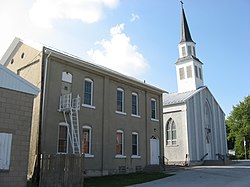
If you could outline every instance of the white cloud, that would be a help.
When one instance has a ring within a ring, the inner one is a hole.
[[[86,23],[93,23],[99,21],[103,16],[103,10],[105,7],[110,8],[114,8],[118,6],[119,2],[119,0],[36,0],[36,1],[33,5],[29,13],[31,19],[34,24],[41,26],[39,27],[51,28],[52,26],[53,21],[59,19],[78,19]]]
[[[100,41],[96,42],[95,46],[96,45],[100,46],[100,49],[90,49],[87,53],[93,62],[104,66],[127,75],[134,76],[138,76],[144,73],[149,69],[149,65],[147,64],[146,60],[143,56],[138,50],[137,46],[132,44],[129,37],[123,32],[124,28],[124,24],[120,24],[110,29],[111,40],[106,40],[104,39]]]
[[[139,19],[140,19],[139,15],[132,13],[131,16],[130,22],[133,22]]]

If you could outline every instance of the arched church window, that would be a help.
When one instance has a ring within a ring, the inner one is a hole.
[[[176,125],[173,119],[171,118],[170,118],[167,123],[166,128],[166,144],[169,145],[175,145],[176,143]]]

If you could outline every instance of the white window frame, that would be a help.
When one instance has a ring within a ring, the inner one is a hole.
[[[151,120],[156,121],[158,121],[157,116],[157,100],[153,98],[151,98],[150,103],[151,107],[150,105],[151,109],[150,112],[151,110],[150,117],[151,115]],[[154,102],[154,106],[155,110],[154,109],[155,113],[154,115],[156,116],[153,118],[152,115],[153,109],[152,102]]]
[[[69,134],[68,124],[64,123],[66,122],[62,122],[58,124],[58,129],[57,144],[57,154],[68,154],[68,150],[69,140],[69,136],[68,132]],[[66,152],[59,152],[59,140],[60,130],[60,126],[66,126],[67,133],[67,137],[66,142],[67,140],[66,147]]]
[[[93,93],[94,89],[93,91],[94,88],[94,84],[93,80],[89,79],[90,78],[86,78],[84,79],[84,83],[83,98],[83,102],[82,106],[89,108],[95,109],[95,106],[93,104]],[[90,100],[90,104],[85,103],[85,93],[86,95],[85,88],[86,82],[87,82],[91,83],[91,87]]]
[[[125,103],[125,93],[123,89],[121,88],[117,88],[116,93],[116,113],[126,115],[125,110],[125,105],[124,107]],[[117,99],[118,93],[118,91],[122,93],[122,98],[121,105],[122,103],[121,111],[117,110],[118,108],[118,103],[117,105],[118,99],[117,101],[118,97]]]
[[[131,116],[136,117],[140,117],[139,114],[139,98],[137,93],[133,92],[132,91],[131,102]],[[136,114],[133,114],[133,96],[137,97],[136,98]]]
[[[132,132],[132,153],[131,158],[141,158],[141,156],[139,154],[139,133],[135,132]],[[136,146],[137,150],[137,154],[135,156],[133,153],[133,135],[137,135],[136,136],[137,141],[136,139],[137,143],[136,141],[137,145],[136,143],[137,148]]]
[[[169,146],[176,146],[177,142],[177,126],[175,122],[171,117],[167,122],[166,127],[166,145]],[[176,136],[174,140],[173,135],[174,130],[175,130],[175,136]],[[174,129],[173,128],[173,124],[175,125],[175,129]],[[167,135],[170,134],[170,137]]]
[[[0,133],[0,170],[9,170],[10,166],[11,155],[12,139],[12,133]]]
[[[88,157],[86,158],[90,157],[91,158],[95,156],[92,154],[92,128],[89,126],[82,126],[82,131],[83,133],[83,129],[88,129],[89,131],[89,153],[84,153],[84,157]],[[83,140],[83,137],[82,138]],[[82,145],[83,147],[83,144]]]
[[[117,134],[120,133],[122,134],[122,154],[117,154],[116,152],[115,158],[126,158],[125,153],[124,155],[125,146],[124,141],[125,143],[124,135],[124,131],[122,130],[117,130],[116,133],[116,137],[117,139]]]

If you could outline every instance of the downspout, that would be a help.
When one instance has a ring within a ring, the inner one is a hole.
[[[43,86],[41,90],[42,96],[42,101],[41,116],[40,121],[41,119],[41,124],[39,128],[38,152],[38,171],[39,169],[38,173],[39,179],[36,181],[39,181],[39,184],[41,184],[41,174],[42,158],[43,139],[42,135],[43,135],[44,121],[44,114],[45,96],[46,87],[47,73],[47,68],[48,60],[51,54],[51,51],[46,58],[45,61],[44,71],[42,73],[44,74],[43,81]],[[45,55],[47,52],[46,48],[44,51]]]

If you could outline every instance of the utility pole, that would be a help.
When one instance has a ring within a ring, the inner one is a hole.
[[[245,159],[247,159],[247,155],[246,146],[246,137],[244,135],[244,145],[245,155]]]

